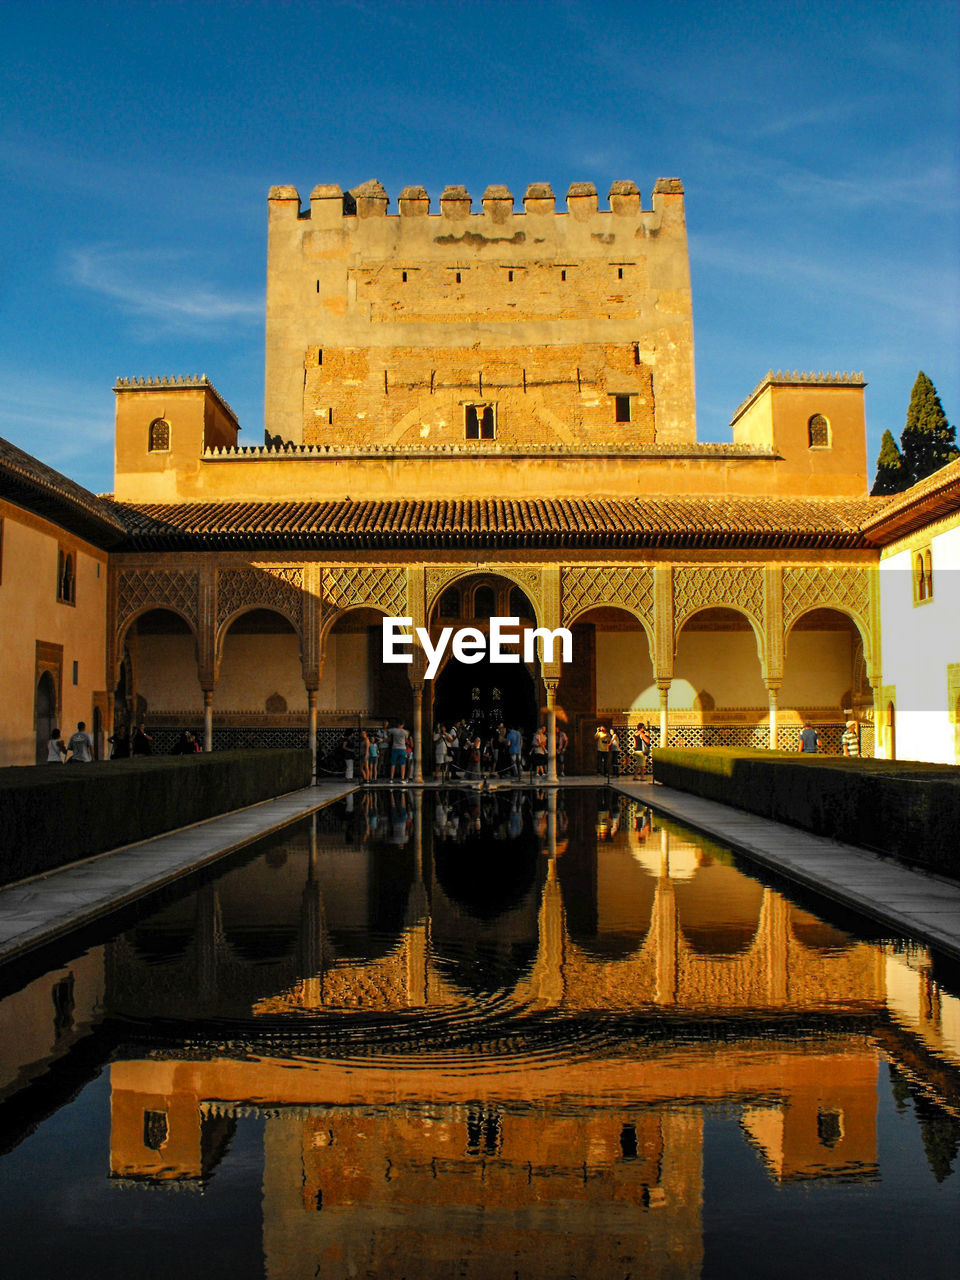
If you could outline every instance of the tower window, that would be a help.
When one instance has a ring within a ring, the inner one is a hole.
[[[465,414],[465,438],[469,440],[478,439],[494,439],[496,434],[495,417],[495,406],[491,404],[469,404],[464,406]]]
[[[829,422],[822,414],[815,414],[808,420],[808,439],[810,448],[818,448],[829,447]]]
[[[76,604],[75,562],[72,554],[62,548],[58,551],[57,593],[56,600],[69,604]]]
[[[614,397],[615,403],[615,421],[618,423],[629,423],[631,419],[630,395],[617,395]]]
[[[402,282],[405,283],[408,281],[408,273],[404,270],[402,273]]]
[[[514,277],[514,273],[511,269],[508,273],[508,281],[513,283]]]
[[[618,271],[618,279],[621,280],[623,279],[623,268],[619,266]]]
[[[170,451],[170,423],[161,417],[150,422],[148,447],[149,451]]]
[[[462,282],[462,273],[457,270],[455,278],[458,284]]]
[[[565,282],[566,280],[566,270],[561,270],[561,281]]]

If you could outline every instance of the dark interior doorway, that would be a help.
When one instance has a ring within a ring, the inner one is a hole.
[[[537,702],[534,679],[524,664],[492,664],[485,653],[481,662],[469,666],[451,657],[435,681],[434,694],[434,724],[450,725],[462,719],[472,724],[475,732],[482,736],[494,732],[501,720],[509,727],[516,723],[525,733],[536,727],[538,717]]]
[[[45,671],[41,674],[36,691],[36,761],[43,764],[47,758],[48,742],[57,723],[56,689],[54,681],[50,673]]]

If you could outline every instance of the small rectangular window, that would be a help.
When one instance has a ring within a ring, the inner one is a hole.
[[[79,684],[79,664],[77,660],[74,660],[72,666],[72,682],[75,687]]]
[[[619,266],[618,271],[618,279],[622,280],[623,278],[623,268]]]
[[[458,270],[455,277],[458,284],[462,282],[462,273]]]
[[[509,272],[508,270],[508,280],[509,282],[513,282],[514,278],[514,273],[511,269]]]
[[[408,280],[408,274],[405,269],[402,273],[402,282],[407,284]]]
[[[629,423],[631,420],[630,395],[615,395],[615,419],[617,423]]]
[[[323,362],[323,353],[322,348],[318,348],[317,358],[318,366],[322,366]]]
[[[641,362],[640,355],[640,351],[639,344],[634,344],[633,349],[633,358],[635,366],[639,366]]]
[[[564,282],[566,281],[566,270],[561,270],[561,281]]]

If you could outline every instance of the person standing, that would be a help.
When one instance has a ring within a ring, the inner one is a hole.
[[[81,721],[77,726],[77,731],[72,735],[67,744],[67,750],[71,753],[70,758],[72,762],[83,763],[92,762],[94,745],[91,737],[86,731],[85,722]]]
[[[568,736],[563,728],[558,725],[556,730],[555,739],[556,763],[557,773],[558,777],[565,777],[565,755],[569,741]]]
[[[651,748],[651,741],[648,727],[643,722],[637,726],[634,737],[634,751],[637,757],[637,764],[633,778],[634,782],[645,777]]]
[[[855,720],[848,720],[841,741],[843,756],[851,758],[860,758],[860,747],[859,726]]]
[[[449,742],[444,724],[439,724],[434,733],[434,759],[436,776],[441,782],[446,781],[448,765],[448,756]]]
[[[148,756],[152,754],[152,737],[146,733],[145,722],[141,722],[136,728],[133,735],[131,743],[131,754],[134,756]]]
[[[57,727],[53,727],[48,741],[46,763],[65,763],[67,752],[67,747],[61,737],[61,730]]]
[[[611,726],[610,733],[609,760],[610,766],[610,772],[613,777],[619,777],[620,769],[620,744],[618,736],[614,728]]]
[[[609,781],[610,773],[610,734],[604,724],[600,724],[595,733],[597,757],[597,774],[606,777]]]
[[[512,776],[518,781],[522,778],[521,756],[522,752],[522,739],[519,729],[514,725],[507,734],[507,742]]]
[[[390,749],[390,781],[393,782],[398,769],[399,771],[399,782],[406,782],[405,774],[407,761],[406,743],[407,739],[407,733],[403,721],[399,721],[396,725],[389,729]]]
[[[819,734],[816,729],[812,727],[808,721],[804,721],[799,738],[799,752],[809,754],[816,754],[822,750],[822,744]]]
[[[545,728],[541,725],[535,732],[531,746],[531,758],[530,762],[531,776],[544,777],[547,760],[547,741]]]
[[[130,757],[130,740],[126,725],[122,723],[116,727],[114,734],[107,739],[112,748],[110,759],[125,759]]]

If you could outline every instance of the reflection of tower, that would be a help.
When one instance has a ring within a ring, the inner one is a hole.
[[[771,1005],[781,1006],[786,1002],[788,994],[787,954],[788,946],[788,918],[787,905],[782,896],[769,888],[764,888],[759,931],[766,944],[767,995]]]
[[[407,993],[407,1004],[412,1007],[420,1007],[428,1003],[428,965],[430,941],[430,924],[429,905],[423,872],[423,831],[422,814],[423,792],[418,789],[413,796],[413,847],[415,858],[414,880],[409,893],[405,916],[405,938],[407,973],[406,989]]]
[[[208,884],[199,889],[196,895],[196,929],[195,940],[197,959],[197,986],[202,999],[215,999],[218,993],[218,954],[223,940],[222,917],[218,891],[214,884]]]
[[[311,825],[309,847],[308,874],[301,897],[299,940],[299,964],[303,979],[303,998],[305,1006],[315,1008],[324,1004],[324,978],[329,950],[329,945],[322,893],[317,877],[317,815],[313,814]]]
[[[660,830],[660,874],[657,881],[652,918],[652,939],[656,961],[656,1000],[658,1004],[675,1004],[677,997],[677,947],[678,943],[677,910],[673,882],[670,876],[670,835],[663,826]]]
[[[536,959],[527,986],[531,1005],[548,1008],[560,1006],[565,993],[564,966],[566,923],[562,891],[557,875],[557,861],[554,855],[548,861],[547,874],[541,893],[541,901],[538,917],[538,946]],[[550,827],[552,812],[553,846],[555,849],[556,795],[555,789],[548,797],[548,803],[552,801],[548,814],[548,832]]]

